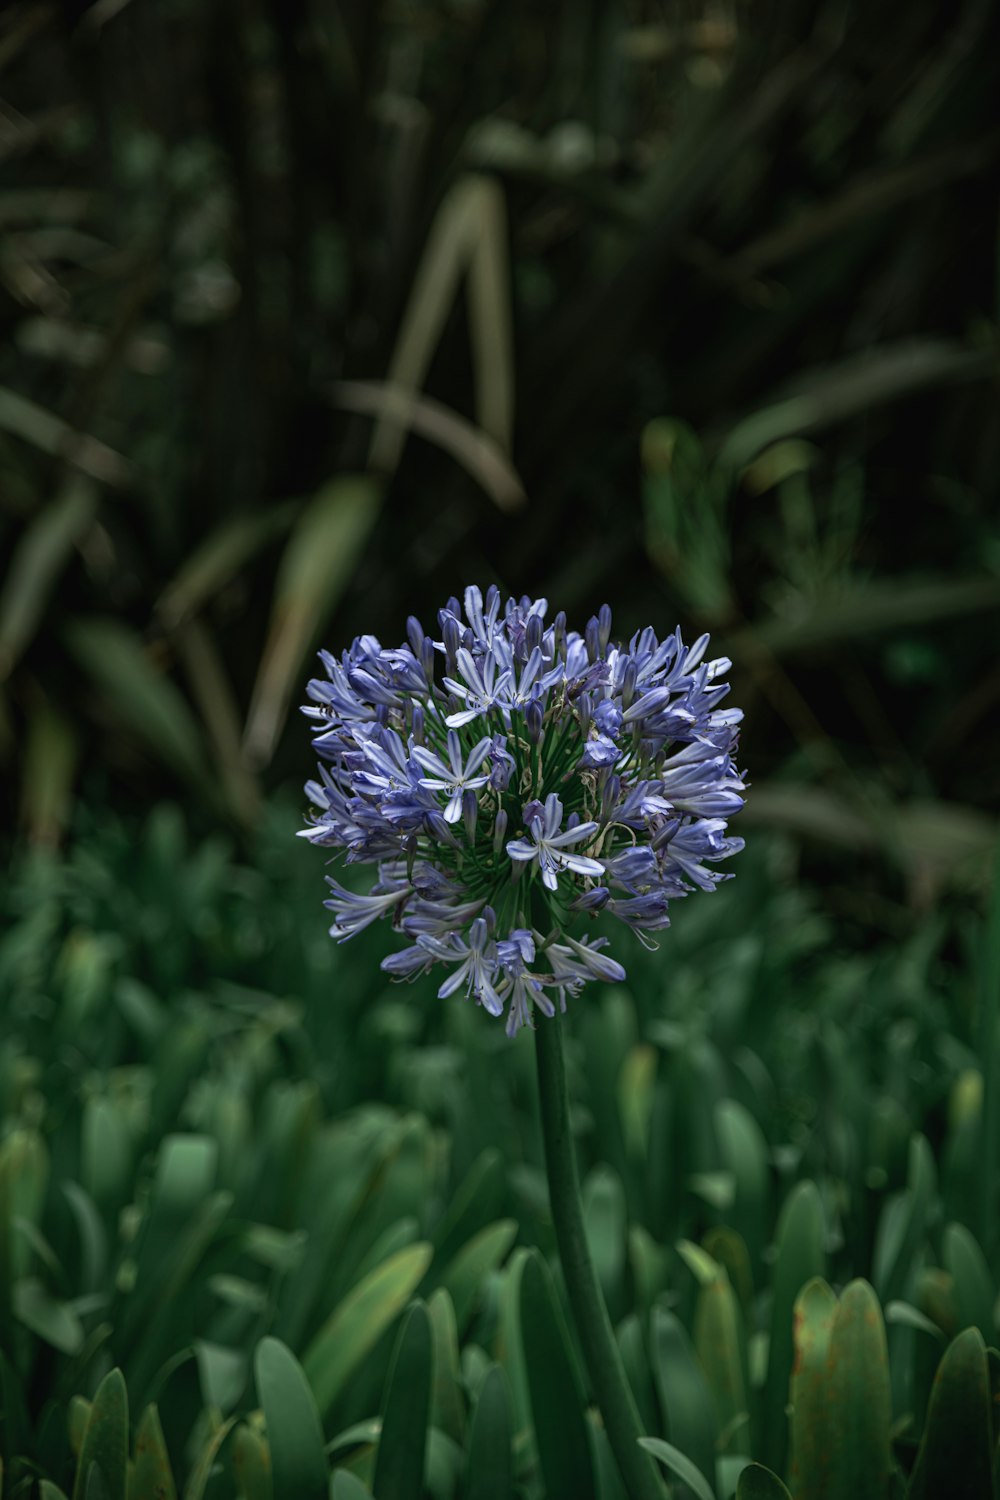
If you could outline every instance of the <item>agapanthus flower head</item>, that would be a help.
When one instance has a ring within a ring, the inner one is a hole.
[[[645,941],[669,924],[669,902],[696,889],[711,892],[727,876],[714,867],[744,845],[727,832],[727,819],[743,805],[744,780],[735,763],[741,713],[718,707],[728,692],[728,659],[706,660],[708,636],[686,649],[679,629],[661,641],[650,628],[615,644],[607,605],[578,633],[568,630],[563,613],[546,625],[547,601],[511,600],[473,586],[438,613],[438,640],[410,618],[406,645],[385,650],[374,636],[360,636],[340,658],[321,652],[325,675],[307,685],[320,777],[305,787],[313,809],[302,837],[342,852],[346,863],[374,865],[376,878],[364,894],[330,881],[331,935],[342,942],[383,916],[409,944],[382,963],[392,977],[412,980],[436,967],[446,969],[438,995],[464,994],[505,1020],[509,1035],[560,1008],[588,982],[624,979],[623,965],[606,952],[608,937],[587,938],[586,929],[601,912],[630,926]]]

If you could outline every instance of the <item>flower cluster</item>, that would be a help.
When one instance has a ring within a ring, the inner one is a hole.
[[[382,963],[394,977],[411,979],[439,965],[449,970],[437,993],[470,995],[496,1017],[506,1012],[509,1035],[594,979],[624,979],[623,967],[604,952],[608,939],[582,937],[580,929],[600,911],[619,919],[643,936],[667,926],[669,901],[697,888],[710,892],[724,876],[712,866],[742,848],[742,840],[727,835],[727,819],[743,805],[744,783],[733,762],[741,713],[718,706],[728,692],[728,659],[705,660],[708,636],[685,648],[679,630],[660,641],[651,628],[615,645],[606,605],[581,634],[568,630],[562,612],[546,625],[547,601],[507,600],[472,586],[438,613],[439,639],[432,639],[411,616],[407,645],[387,650],[372,636],[360,636],[340,658],[321,652],[326,675],[307,686],[320,776],[305,787],[314,810],[302,836],[344,852],[347,863],[374,864],[377,876],[366,894],[349,890],[330,877],[331,936],[343,941],[386,915],[410,944]]]

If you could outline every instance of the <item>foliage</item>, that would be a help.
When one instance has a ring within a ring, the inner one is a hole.
[[[366,942],[332,949],[299,889],[312,883],[290,809],[275,808],[252,867],[220,845],[189,847],[177,812],[164,806],[139,829],[104,816],[83,820],[66,856],[23,853],[6,888],[0,974],[10,1024],[0,1045],[0,1333],[5,1493],[26,1494],[35,1475],[49,1495],[119,1495],[245,1496],[524,1497],[619,1494],[603,1435],[591,1414],[554,1264],[534,1118],[531,1037],[499,1038],[468,1005],[386,987]],[[938,1493],[989,1494],[996,1443],[996,1177],[982,1170],[996,1084],[987,1046],[1000,968],[1000,903],[991,936],[969,926],[963,963],[953,961],[960,932],[944,916],[881,950],[851,951],[781,871],[788,850],[758,839],[739,880],[679,916],[659,957],[637,952],[629,984],[576,1011],[571,1061],[590,1243],[651,1445],[681,1496],[781,1495],[780,1474],[796,1498]]]

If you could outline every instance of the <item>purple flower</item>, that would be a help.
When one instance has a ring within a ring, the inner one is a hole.
[[[543,884],[552,892],[558,888],[558,873],[566,871],[588,876],[603,875],[603,865],[599,860],[567,852],[567,848],[588,838],[597,832],[597,822],[585,823],[560,831],[563,814],[563,805],[557,793],[552,793],[546,798],[543,814],[532,814],[529,825],[532,841],[516,840],[508,842],[506,849],[512,860],[532,862],[537,860]]]
[[[476,790],[486,785],[490,774],[475,775],[494,747],[490,736],[480,740],[470,752],[464,762],[462,748],[458,734],[450,729],[447,738],[448,764],[436,753],[422,746],[412,747],[412,758],[426,774],[419,778],[419,785],[428,789],[447,792],[449,799],[444,815],[446,822],[455,823],[461,819],[463,792]]]
[[[439,638],[433,640],[411,616],[406,625],[407,643],[387,649],[372,635],[359,636],[341,656],[320,652],[323,675],[309,682],[305,709],[321,767],[305,788],[311,810],[303,838],[340,854],[346,864],[374,867],[370,890],[356,893],[330,880],[331,935],[342,942],[384,916],[407,944],[383,963],[392,978],[411,981],[440,966],[451,970],[437,991],[442,998],[462,992],[505,1020],[510,1035],[594,981],[613,982],[625,977],[621,963],[583,933],[596,920],[621,920],[647,943],[670,923],[669,904],[695,890],[712,891],[726,875],[715,867],[740,850],[743,841],[728,834],[728,820],[742,806],[746,780],[736,764],[740,711],[722,707],[728,659],[708,659],[707,635],[686,648],[679,629],[660,641],[651,628],[614,643],[606,605],[578,634],[560,613],[548,624],[546,600],[502,600],[498,589],[470,587],[438,612]]]

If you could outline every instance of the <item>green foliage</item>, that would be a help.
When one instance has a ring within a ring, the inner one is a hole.
[[[66,856],[23,854],[5,891],[0,966],[8,1023],[0,1041],[0,1455],[12,1494],[34,1474],[56,1493],[264,1500],[279,1493],[539,1500],[546,1494],[617,1496],[615,1470],[592,1410],[561,1291],[533,1118],[531,1037],[511,1045],[482,1015],[411,992],[405,1008],[377,974],[378,948],[311,946],[287,814],[278,813],[284,843],[265,833],[256,867],[220,846],[189,847],[176,813],[159,808],[137,832],[106,818],[85,823]],[[572,1015],[570,1057],[588,1236],[650,1444],[680,1500],[703,1494],[826,1500],[948,1493],[992,1494],[998,1376],[995,1250],[979,1240],[984,1185],[977,1168],[983,1092],[975,1001],[994,958],[977,936],[966,970],[945,962],[946,926],[864,956],[841,947],[800,890],[781,885],[778,843],[749,855],[743,879],[678,915],[668,951],[630,960],[630,982]],[[931,1139],[958,1168],[953,1181],[936,1169]]]

